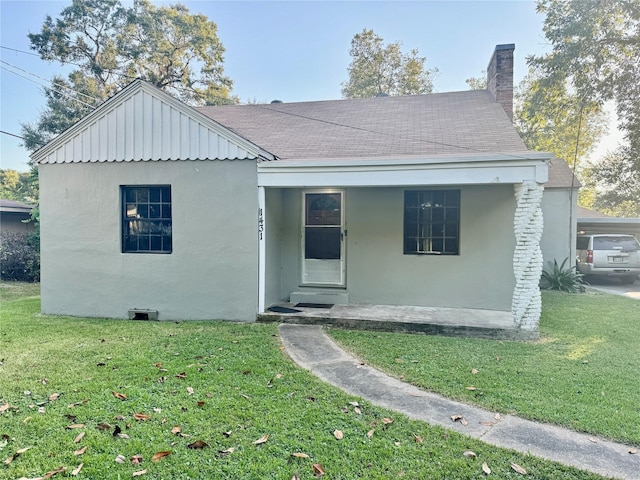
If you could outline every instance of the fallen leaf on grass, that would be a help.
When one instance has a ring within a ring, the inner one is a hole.
[[[178,378],[183,379],[187,378],[187,373],[185,372],[181,372],[183,373],[176,374],[175,377]]]
[[[114,391],[112,391],[112,395],[116,398],[120,400],[126,400],[127,398],[128,397],[124,394]]]
[[[471,371],[472,374],[475,375],[479,373],[480,372],[476,369],[474,367]]]
[[[523,468],[517,464],[513,463],[511,463],[511,468],[515,471],[520,474],[525,475],[527,474],[527,471]]]
[[[76,467],[71,473],[72,476],[76,476],[79,474],[83,467],[83,463],[82,463]]]
[[[360,408],[358,407],[354,407],[354,412],[359,415],[363,414],[362,413]]]
[[[146,469],[138,471],[134,472],[133,471],[132,477],[136,477],[141,476],[147,473],[147,469]]]
[[[153,410],[155,413],[161,413],[162,411],[162,409],[160,408],[154,407]]]
[[[400,447],[401,446],[401,442],[396,441],[395,443],[394,441],[394,445],[397,447]]]
[[[338,440],[340,440],[344,438],[344,436],[343,432],[339,430],[335,430],[333,433],[334,437]]]
[[[10,404],[8,403],[4,403],[6,404],[0,405],[0,413],[1,413],[9,409],[10,408]]]
[[[175,426],[171,429],[171,433],[175,435],[177,435],[181,433],[181,427],[179,426]]]
[[[368,431],[367,433],[367,437],[370,438],[374,435],[375,431],[375,430],[371,429],[373,430]]]
[[[202,401],[198,401],[197,404],[198,407],[202,407],[207,403],[203,401]]]
[[[74,442],[75,443],[79,443],[85,435],[85,432],[81,432],[75,437]]]
[[[491,470],[488,466],[486,462],[483,462],[482,467],[483,472],[487,475],[491,474]]]
[[[207,443],[201,440],[196,440],[196,441],[188,445],[187,444],[187,448],[194,449],[202,449],[209,446]]]
[[[134,465],[138,465],[143,462],[143,457],[140,455],[135,455],[130,458],[130,462]]]
[[[350,404],[350,405],[355,407],[359,407],[359,403],[357,401],[353,401],[348,403]]]
[[[85,446],[77,450],[75,450],[73,454],[76,456],[77,456],[81,455],[85,453],[87,449],[87,446]]]
[[[159,451],[154,454],[151,459],[152,462],[158,462],[164,458],[172,453],[171,451]]]
[[[219,451],[219,453],[223,458],[232,453],[235,451],[235,448],[231,447],[225,450]]]
[[[67,429],[74,429],[83,428],[85,425],[81,423],[77,424],[68,425],[66,428]]]
[[[109,430],[112,428],[111,425],[110,425],[106,423],[98,423],[96,426],[97,429],[102,430]]]
[[[61,394],[59,393],[54,393],[48,397],[51,402],[55,401],[59,398]]]
[[[33,447],[26,447],[16,451],[13,455],[6,459],[4,462],[5,465],[9,465],[11,463],[18,457]]]
[[[45,411],[45,407],[39,407],[38,409],[38,413],[43,414],[44,414],[46,410]]]
[[[313,464],[312,467],[314,476],[324,476],[325,474],[325,472],[321,464]]]
[[[127,434],[121,433],[117,435],[119,436],[117,437],[124,439],[130,439],[130,436]]]
[[[297,453],[293,453],[292,456],[298,458],[310,458],[308,457],[310,456],[305,453],[299,452],[295,452]]]
[[[385,418],[382,419],[382,421],[384,425],[388,425],[393,423],[393,419],[385,417]]]
[[[187,391],[189,395],[193,395],[194,393],[194,389],[191,387],[187,387]]]
[[[415,434],[414,435],[414,439],[416,442],[417,443],[423,443],[424,440],[423,437],[419,436]]]
[[[228,431],[223,432],[223,435],[228,438],[232,435],[233,431],[230,430]]]
[[[51,471],[47,472],[43,477],[41,477],[42,480],[46,480],[51,478],[59,473],[62,473],[66,471],[66,468],[64,467],[59,467],[58,469]]]
[[[253,442],[253,444],[258,445],[262,444],[268,441],[270,435],[269,434],[265,434],[259,439]]]
[[[468,458],[474,458],[478,456],[472,451],[468,450],[464,452],[463,455]]]
[[[133,415],[134,419],[135,419],[139,421],[145,421],[151,419],[151,416],[146,414],[140,413],[136,413]]]
[[[126,460],[126,459],[123,455],[119,454],[115,459],[116,462],[121,464],[125,462]]]
[[[473,386],[468,386],[464,388],[467,390],[472,391],[478,390],[477,389],[477,388]]]

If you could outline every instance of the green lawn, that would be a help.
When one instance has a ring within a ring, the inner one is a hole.
[[[600,477],[496,447],[380,409],[325,384],[292,363],[281,348],[275,325],[210,322],[160,323],[40,316],[36,286],[0,283],[0,479],[37,478],[64,466],[67,470],[56,477],[70,478],[73,470],[82,465],[78,478],[95,479],[132,478],[134,472],[146,471],[140,478],[155,479],[290,479],[297,473],[300,479],[314,479],[314,464],[319,465],[329,479],[437,478],[468,479],[483,477],[482,464],[486,462],[494,478],[521,478],[510,466],[515,463],[528,470],[528,479],[595,479]],[[155,463],[152,459],[156,452],[172,452]],[[139,455],[142,459],[138,465],[130,461]],[[343,433],[342,440],[334,437],[337,430]],[[469,449],[476,457],[463,455]],[[433,339],[414,337],[424,342]],[[301,459],[296,453],[309,455]]]
[[[634,445],[640,445],[640,324],[640,301],[599,293],[567,294],[556,292],[543,292],[543,312],[541,322],[541,340],[528,343],[475,339],[376,333],[371,332],[330,330],[330,334],[344,347],[368,363],[408,382],[443,395],[500,412],[556,424]]]

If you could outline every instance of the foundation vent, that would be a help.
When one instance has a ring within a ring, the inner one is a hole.
[[[130,320],[158,321],[158,310],[140,309],[128,309],[128,316]]]

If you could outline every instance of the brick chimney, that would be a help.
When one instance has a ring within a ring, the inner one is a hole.
[[[504,44],[502,45],[497,45],[487,69],[487,88],[494,98],[503,108],[512,122],[513,120],[513,53],[515,49],[515,44]]]

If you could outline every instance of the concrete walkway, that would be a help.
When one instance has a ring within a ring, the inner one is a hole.
[[[494,413],[433,394],[399,381],[363,364],[339,348],[322,330],[321,326],[281,324],[279,328],[280,337],[287,352],[296,364],[309,371],[321,379],[355,396],[361,397],[376,405],[402,413],[411,418],[437,425],[480,439],[486,443],[515,450],[558,462],[609,477],[624,479],[640,479],[640,453],[630,454],[631,447],[557,427],[537,423],[506,414],[496,421]],[[462,415],[467,421],[467,425],[450,420],[452,415]]]

